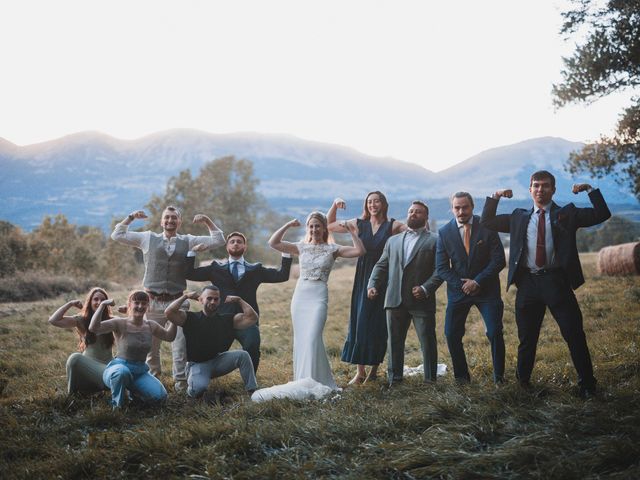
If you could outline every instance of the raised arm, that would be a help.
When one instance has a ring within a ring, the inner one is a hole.
[[[346,203],[343,199],[338,197],[333,201],[332,205],[328,211],[326,217],[327,215],[328,230],[332,232],[341,233],[347,233],[348,230],[345,224],[347,222],[356,223],[355,219],[344,221],[337,221],[336,217],[337,209],[346,209]]]
[[[228,295],[225,300],[225,303],[238,303],[242,309],[242,313],[234,314],[233,323],[234,329],[245,329],[257,323],[258,319],[258,315],[252,307],[245,301],[238,296]]]
[[[508,233],[510,232],[510,222],[511,214],[506,214],[496,215],[499,200],[503,197],[508,198],[512,198],[512,189],[503,189],[495,192],[491,197],[487,197],[485,203],[482,214],[480,223],[485,227],[491,230],[499,232]]]
[[[588,184],[578,184],[573,186],[572,190],[575,195],[583,191],[588,191],[589,199],[593,206],[593,208],[581,208],[577,209],[577,227],[587,227],[599,224],[611,217],[611,213],[599,189],[594,189]]]
[[[397,220],[394,220],[392,228],[392,235],[393,235],[406,231],[408,227],[407,226],[406,224]]]
[[[170,322],[178,326],[183,326],[185,322],[187,317],[186,312],[180,310],[181,305],[183,304],[186,299],[197,299],[198,297],[197,292],[185,292],[182,296],[174,300],[164,311],[165,315]]]
[[[296,219],[293,219],[285,224],[276,231],[271,237],[268,242],[269,246],[274,249],[284,253],[295,254],[299,254],[297,246],[291,242],[283,241],[283,237],[287,230],[292,227],[298,227],[302,224]]]
[[[195,252],[189,251],[185,260],[185,277],[187,280],[198,281],[209,281],[215,284],[219,283],[215,279],[215,274],[214,270],[211,266],[195,267]]]
[[[177,327],[175,323],[171,321],[165,323],[164,327],[152,320],[148,320],[150,327],[152,335],[164,341],[171,342],[175,339],[177,331]]]
[[[193,219],[193,224],[200,223],[206,225],[209,230],[209,236],[201,236],[187,235],[190,250],[197,246],[198,246],[198,251],[204,251],[223,245],[225,242],[224,236],[222,231],[207,215],[201,214],[196,214]]]
[[[100,334],[112,332],[117,329],[117,320],[121,320],[116,318],[102,321],[103,311],[106,306],[111,306],[115,305],[115,301],[112,299],[107,299],[102,301],[94,313],[91,319],[89,327],[89,331],[90,331],[96,334]]]
[[[80,309],[84,306],[80,300],[74,300],[68,302],[59,308],[49,317],[48,321],[51,325],[62,328],[70,328],[79,327],[81,324],[76,316],[67,316],[65,315],[68,310],[73,307]]]
[[[274,268],[262,267],[261,270],[261,277],[260,279],[261,283],[278,283],[285,282],[289,279],[290,275],[290,270],[293,259],[289,256],[283,256],[289,254],[284,254],[281,258],[281,265],[279,269]]]
[[[346,223],[346,227],[351,235],[353,246],[340,246],[335,256],[346,258],[353,258],[361,256],[365,254],[366,252],[364,245],[358,235],[358,231],[356,226],[350,223]]]
[[[148,217],[142,209],[131,213],[115,226],[114,230],[111,235],[111,238],[115,241],[128,245],[140,248],[144,250],[145,242],[148,242],[149,232],[130,232],[128,229],[129,225],[136,219],[144,219]]]

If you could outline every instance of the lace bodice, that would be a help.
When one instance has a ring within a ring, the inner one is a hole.
[[[296,244],[299,252],[300,279],[327,281],[332,267],[335,261],[334,254],[339,248],[339,245],[333,243],[323,244],[313,244],[301,242]]]

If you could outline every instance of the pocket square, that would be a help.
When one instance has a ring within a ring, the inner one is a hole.
[[[484,240],[480,239],[482,240],[479,240],[476,244],[476,245],[480,245],[484,243]]]

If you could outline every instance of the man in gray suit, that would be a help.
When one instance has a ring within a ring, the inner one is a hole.
[[[406,223],[408,227],[407,231],[389,238],[385,245],[382,255],[374,267],[368,283],[368,298],[373,299],[386,288],[384,307],[387,313],[388,341],[389,358],[388,363],[388,377],[390,386],[403,380],[404,350],[407,332],[412,318],[422,350],[425,382],[432,382],[436,381],[437,365],[437,347],[435,329],[435,292],[443,282],[436,274],[436,253],[437,235],[427,230],[428,206],[420,201],[413,201],[409,209]]]

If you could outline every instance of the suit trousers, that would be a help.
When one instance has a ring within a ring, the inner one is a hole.
[[[404,365],[405,343],[408,330],[412,319],[421,347],[423,359],[424,375],[424,381],[435,382],[437,373],[437,345],[435,329],[435,313],[422,310],[409,310],[401,305],[399,308],[387,309],[388,347],[389,354],[388,359],[388,379],[390,383],[402,381]]]
[[[505,356],[505,345],[503,335],[503,325],[502,321],[504,305],[500,298],[481,300],[476,300],[471,297],[460,302],[448,302],[445,317],[445,334],[449,351],[451,356],[455,378],[461,380],[470,380],[469,372],[462,340],[465,333],[465,324],[471,307],[475,305],[478,309],[484,321],[486,328],[485,332],[490,343],[494,376],[494,382],[501,382],[504,376]]]
[[[529,273],[525,273],[520,276],[517,286],[516,305],[516,320],[519,340],[517,366],[517,379],[524,384],[529,382],[534,365],[539,334],[547,306],[559,327],[562,335],[568,346],[573,363],[578,375],[578,384],[584,388],[595,388],[596,381],[593,375],[593,369],[590,355],[583,327],[583,318],[574,293],[565,274],[561,269],[540,275],[536,275]]]
[[[256,324],[244,329],[238,329],[234,330],[235,338],[241,345],[243,350],[247,352],[251,358],[253,364],[254,372],[257,372],[260,359],[260,345],[261,343],[259,326]]]
[[[177,332],[175,340],[171,343],[172,353],[172,373],[175,382],[186,386],[186,342],[182,328],[177,326]],[[171,301],[164,302],[155,299],[151,299],[146,315],[147,320],[152,320],[163,326],[168,321],[164,313],[165,309],[173,302]],[[153,335],[152,340],[152,347],[147,357],[147,363],[153,376],[159,376],[161,372],[160,350],[161,340]],[[189,303],[187,299],[181,306],[180,310],[189,311]]]

